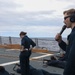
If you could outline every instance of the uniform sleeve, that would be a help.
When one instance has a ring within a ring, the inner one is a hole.
[[[67,44],[63,41],[62,41],[58,44],[59,46],[62,50],[66,51],[66,48]]]
[[[32,47],[36,46],[36,43],[31,39],[30,39]]]
[[[75,38],[74,38],[71,43],[70,53],[69,54],[66,66],[64,71],[64,75],[75,75]]]

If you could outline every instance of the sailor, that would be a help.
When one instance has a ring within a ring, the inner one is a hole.
[[[20,59],[20,63],[21,71],[21,75],[30,75],[30,71],[28,70],[30,70],[29,65],[29,58],[31,54],[31,51],[34,46],[36,46],[36,44],[26,35],[27,33],[22,31],[21,33],[20,31],[21,42],[21,46]]]

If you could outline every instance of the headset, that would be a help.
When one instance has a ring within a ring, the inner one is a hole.
[[[71,23],[75,22],[75,14],[72,14],[70,17],[70,22],[73,22]]]

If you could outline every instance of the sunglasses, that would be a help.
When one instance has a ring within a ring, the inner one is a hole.
[[[63,20],[65,20],[71,16],[67,16],[63,18],[65,19]]]

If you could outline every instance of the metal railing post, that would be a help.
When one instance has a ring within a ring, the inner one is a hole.
[[[0,44],[2,44],[2,40],[0,35]]]

